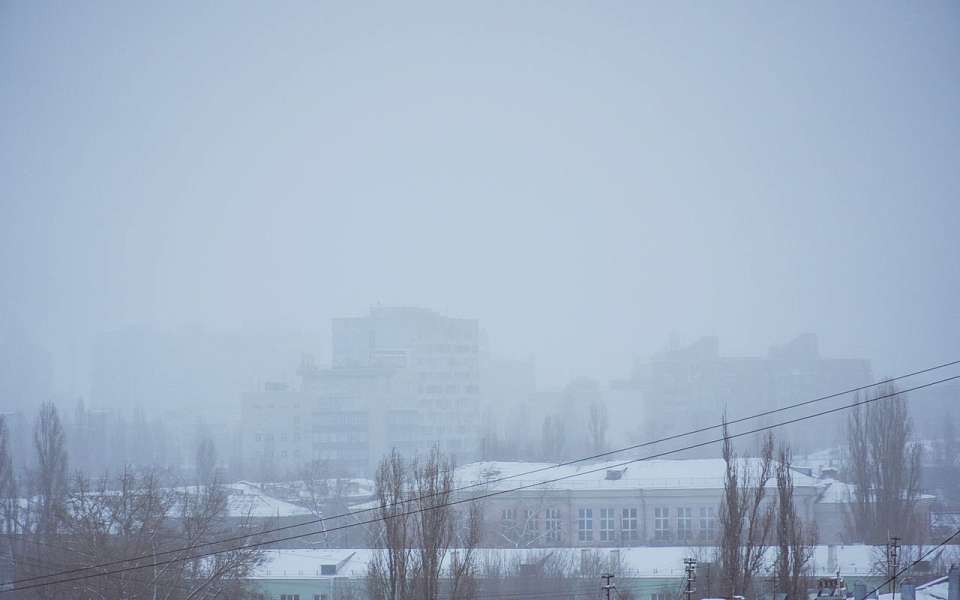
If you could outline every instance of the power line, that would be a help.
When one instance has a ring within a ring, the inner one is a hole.
[[[351,523],[322,531],[327,533],[404,516],[408,516],[431,510],[467,503],[561,481],[614,468],[628,465],[702,447],[729,439],[734,439],[762,432],[786,425],[801,422],[856,407],[959,379],[960,375],[956,375],[906,389],[862,400],[762,427],[757,428],[686,446],[679,448],[596,468],[503,490],[494,491],[468,498],[459,499],[402,513],[381,516],[373,519]],[[114,573],[118,573],[164,565],[187,560],[192,560],[234,551],[260,547],[271,544],[303,538],[321,532],[308,532],[265,541],[255,542],[230,548],[217,550],[186,557],[115,569],[102,574],[89,574],[48,582],[36,583],[4,590],[0,590],[0,594],[80,580]],[[55,573],[45,577],[52,578],[69,573]],[[95,565],[80,570],[105,566]],[[16,580],[4,584],[9,585],[18,583]]]
[[[949,543],[954,539],[960,536],[960,529],[922,554],[915,560],[896,572],[864,596],[866,599],[872,596],[885,586],[889,584],[896,578],[905,573],[936,551]],[[572,592],[538,592],[534,593],[514,592],[507,592],[500,594],[483,594],[474,596],[479,599],[490,598],[518,598],[516,599],[543,597],[551,597],[571,595],[578,596],[586,592],[574,591]],[[596,593],[595,589],[587,593]]]
[[[948,381],[960,379],[960,374],[907,389],[854,402],[849,404],[766,426],[702,442],[671,450],[621,462],[611,467],[620,467],[635,463],[702,447],[728,439],[734,439],[837,412],[943,383]],[[431,510],[471,502],[535,487],[605,470],[612,466],[606,465],[602,467],[507,489],[490,492],[473,497],[460,499],[420,509],[378,517],[364,521],[359,521],[324,530],[323,534],[363,525],[371,524],[388,519],[412,515]],[[164,565],[185,560],[191,560],[238,550],[249,549],[310,536],[321,532],[308,532],[265,541],[255,542],[235,547],[202,553],[197,555],[117,569],[107,573],[122,572]],[[88,574],[70,578],[18,587],[14,589],[20,590],[73,581],[99,576],[102,574]],[[106,566],[102,564],[78,569],[74,572]],[[69,573],[53,573],[44,578],[56,577]],[[19,583],[12,580],[5,585]],[[1,594],[12,590],[0,590]],[[114,564],[127,561],[114,561]]]
[[[57,567],[63,569],[68,568],[67,564],[46,558],[43,559],[32,556],[28,556],[21,553],[17,553],[14,559],[17,563],[24,561],[32,564],[39,568]],[[17,540],[20,543],[24,543],[77,553],[84,556],[93,557],[90,553],[70,548],[64,548],[55,544],[47,543],[37,540],[24,538]],[[149,581],[142,579],[132,577],[128,577],[127,581],[138,583],[149,586],[166,585],[172,585],[181,590],[189,593],[195,591],[185,586],[157,580]],[[122,579],[116,575],[109,573],[104,573],[103,576],[118,579],[122,584]],[[13,536],[10,534],[3,534],[2,537]],[[204,597],[208,596],[210,592],[205,592]]]
[[[657,439],[627,446],[522,472],[468,484],[454,489],[449,493],[456,493],[475,488],[482,487],[551,470],[683,438],[721,428],[724,424],[720,423]],[[851,388],[823,396],[727,421],[728,426],[840,397],[849,394],[960,364],[960,360],[955,360],[911,372],[870,384]],[[76,573],[95,568],[119,565],[146,558],[155,558],[181,552],[186,549],[195,549],[237,541],[249,540],[250,535],[240,535],[197,544],[191,547],[169,549],[152,554],[116,560],[89,567],[81,567],[40,577],[25,578],[7,583],[14,584]],[[360,514],[379,510],[378,506],[355,511],[343,513],[259,531],[256,535],[260,536],[314,525],[346,517],[355,517]],[[413,502],[417,502],[437,496],[441,492],[435,492],[397,502],[391,506],[402,505]],[[330,530],[324,528],[292,539],[339,530],[344,527],[338,527]],[[269,543],[286,540],[291,538],[284,538]]]
[[[935,551],[949,543],[952,540],[960,535],[960,528],[951,535],[939,543],[922,554],[915,560],[901,569],[895,572],[883,582],[867,594],[865,597],[868,598],[872,596],[885,586],[893,582],[898,577],[906,572],[914,566],[918,564]]]

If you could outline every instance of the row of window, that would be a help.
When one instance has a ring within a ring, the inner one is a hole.
[[[666,507],[654,507],[654,539],[659,541],[682,540],[692,540],[697,537],[702,540],[713,540],[717,532],[716,507],[700,507],[695,520],[693,508],[685,507],[673,509]],[[592,508],[580,508],[577,512],[577,540],[583,542],[594,541],[595,530],[599,541],[637,541],[640,536],[640,524],[638,508],[623,508],[619,512],[612,508],[600,508],[596,519]],[[501,531],[507,538],[530,542],[540,539],[540,520],[538,512],[528,509],[521,512],[514,508],[504,508],[501,513]],[[561,519],[559,509],[546,509],[543,518],[544,530],[543,539],[547,542],[561,542]],[[593,527],[595,519],[599,528]]]
[[[624,541],[633,541],[639,539],[639,521],[637,508],[623,508],[620,515],[620,539]],[[599,541],[615,541],[617,537],[616,530],[616,510],[611,508],[600,508],[599,513]],[[587,508],[580,508],[578,512],[577,524],[579,541],[593,541],[594,520],[593,509]]]
[[[695,521],[697,526],[697,537],[702,540],[711,540],[715,538],[717,533],[717,524],[716,509],[712,507],[700,507],[698,512],[697,519],[694,518],[693,509],[688,507],[675,508],[672,514],[670,509],[666,507],[655,507],[654,512],[654,539],[659,541],[686,540],[694,539],[694,527]],[[676,528],[672,528],[675,522]]]

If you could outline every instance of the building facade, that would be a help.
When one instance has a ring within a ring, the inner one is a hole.
[[[244,463],[267,476],[271,472],[288,472],[314,459],[328,460],[350,474],[370,473],[382,455],[395,448],[408,457],[437,444],[441,450],[461,461],[472,459],[477,451],[480,427],[481,403],[479,356],[479,327],[476,319],[452,319],[422,308],[376,308],[365,317],[336,319],[332,323],[332,362],[326,369],[305,361],[299,370],[300,382],[298,389],[273,383],[243,396],[242,435]]]
[[[483,495],[498,491],[519,488],[544,479],[562,480],[482,499],[484,546],[522,548],[547,547],[623,547],[715,544],[719,530],[719,512],[723,493],[725,464],[722,459],[642,461],[623,467],[616,463],[592,463],[554,468],[545,474],[523,474],[551,467],[548,463],[486,462],[467,464],[456,472],[459,486],[475,486],[460,493]],[[799,472],[793,472],[795,502],[801,519],[808,522],[815,519],[841,518],[844,505],[832,497],[825,503],[825,492],[831,482],[819,480]],[[842,531],[821,531],[821,542],[840,543]],[[767,483],[766,502],[772,503],[776,496],[776,481],[772,480]],[[759,459],[742,459],[745,469],[756,471]]]
[[[612,386],[619,403],[625,405],[633,404],[641,426],[636,434],[643,440],[717,424],[725,411],[733,418],[778,408],[871,383],[873,379],[869,361],[863,359],[823,357],[820,353],[817,335],[804,334],[784,344],[770,348],[765,356],[725,356],[720,353],[718,337],[705,337],[692,344],[667,350],[636,364],[631,377]],[[794,450],[802,453],[832,444],[833,440],[818,438],[807,425],[780,428],[778,435],[790,443]],[[777,421],[774,415],[760,420],[761,426]]]

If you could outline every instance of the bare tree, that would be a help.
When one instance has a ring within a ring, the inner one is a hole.
[[[395,448],[379,465],[375,477],[375,499],[378,504],[380,523],[375,529],[377,539],[374,545],[383,549],[375,554],[368,567],[369,595],[376,600],[406,600],[413,597],[412,575],[413,567],[412,538],[409,525],[408,509],[404,503],[409,485],[405,460]]]
[[[480,543],[482,532],[482,511],[478,502],[470,502],[466,511],[455,513],[463,517],[460,521],[460,526],[454,528],[454,533],[458,550],[454,551],[450,559],[449,569],[451,582],[448,596],[452,600],[468,600],[475,597],[478,591],[476,551]]]
[[[608,427],[608,417],[606,404],[602,400],[598,400],[591,403],[589,411],[589,418],[588,425],[592,451],[595,453],[603,452],[606,448],[606,434]]]
[[[718,553],[723,581],[730,598],[737,595],[752,596],[754,577],[762,570],[764,557],[769,541],[773,513],[766,499],[766,487],[773,473],[773,450],[774,444],[772,434],[764,435],[758,459],[742,459],[735,454],[729,435],[724,414],[723,434],[724,440],[722,455],[726,465],[723,496],[720,513],[720,539]]]
[[[16,480],[11,452],[10,435],[4,416],[0,414],[0,520],[0,533],[15,533],[17,529],[17,520],[18,502],[16,486]]]
[[[855,488],[855,493],[848,505],[847,522],[848,533],[856,540],[875,544],[885,542],[889,535],[898,534],[907,541],[923,541],[917,538],[920,530],[916,508],[920,494],[921,448],[919,444],[910,442],[912,423],[905,401],[893,384],[886,384],[875,390],[876,397],[893,395],[853,409],[849,415],[846,428],[849,448],[849,460],[846,466],[846,475]]]
[[[554,530],[546,530],[546,523],[541,530],[541,520],[545,517],[547,509],[546,495],[543,491],[539,491],[535,499],[528,494],[524,496],[522,500],[514,504],[504,505],[501,509],[499,526],[495,529],[497,545],[516,548],[523,548],[539,546],[547,539],[547,534]]]
[[[815,530],[804,524],[797,512],[794,496],[794,487],[791,466],[792,456],[789,448],[785,445],[780,446],[776,470],[777,494],[777,507],[776,526],[777,548],[775,563],[775,574],[778,590],[785,593],[788,600],[796,600],[805,597],[806,581],[816,539]]]
[[[34,427],[34,444],[37,456],[37,468],[35,476],[35,482],[39,506],[37,511],[36,524],[39,534],[55,534],[64,515],[67,490],[67,456],[64,432],[56,407],[51,402],[41,405]]]
[[[449,504],[454,488],[454,464],[434,447],[426,457],[415,459],[409,466],[395,450],[381,462],[376,475],[376,493],[381,521],[377,532],[382,551],[375,554],[368,568],[368,590],[371,597],[386,600],[426,599],[433,600],[443,597],[466,599],[473,597],[476,586],[473,554],[480,538],[480,510],[471,502],[462,527],[458,527],[457,514]],[[452,554],[455,541],[465,545]],[[447,579],[446,586],[441,581],[445,574]]]
[[[413,517],[415,538],[417,547],[417,563],[415,589],[417,597],[427,600],[436,600],[439,594],[439,579],[442,565],[450,546],[453,534],[452,510],[447,506],[454,486],[454,476],[452,463],[441,455],[439,449],[435,445],[424,460],[415,459],[412,466],[414,488],[413,492],[418,499],[416,503],[417,511]]]
[[[564,450],[565,434],[563,420],[559,417],[554,417],[549,415],[543,419],[541,443],[542,448],[541,453],[542,458],[546,460],[558,460],[562,459]]]
[[[52,571],[88,569],[85,573],[99,576],[46,586],[37,590],[37,597],[64,598],[117,598],[163,600],[189,600],[223,595],[236,598],[250,598],[243,579],[262,561],[262,553],[256,548],[233,549],[238,543],[211,543],[232,531],[225,518],[227,506],[224,489],[215,485],[198,492],[196,488],[174,488],[163,486],[157,471],[149,471],[140,476],[125,470],[115,481],[103,478],[95,485],[79,474],[66,501],[67,509],[56,544],[48,544],[38,535],[25,535],[18,558],[18,578],[41,577]],[[119,562],[136,570],[109,574],[91,565]],[[205,543],[205,551],[222,550],[220,554],[200,559],[191,558],[196,548]],[[161,564],[153,564],[157,552],[168,552]]]

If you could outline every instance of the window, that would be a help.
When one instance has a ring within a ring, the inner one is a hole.
[[[313,598],[315,599],[313,600],[329,600],[329,598],[327,594],[314,594]]]
[[[503,509],[501,513],[501,533],[510,538],[516,528],[517,522],[517,512],[515,508],[511,508],[507,509]]]
[[[677,508],[677,540],[689,540],[692,536],[692,525],[693,521],[692,516],[692,509],[687,507],[688,508]]]
[[[717,533],[717,524],[716,511],[715,507],[701,507],[699,511],[699,536],[702,541],[712,541],[716,539]]]
[[[611,508],[604,509],[600,509],[600,541],[613,541],[615,538],[615,511]]]
[[[555,542],[559,543],[561,540],[561,526],[560,513],[559,509],[547,509],[545,515],[545,522],[546,538],[547,542]]]
[[[670,596],[668,593],[662,592],[655,592],[650,595],[650,600],[669,600]]]
[[[655,540],[660,541],[665,541],[670,539],[669,513],[669,509],[665,507],[656,507],[654,510],[654,528]]]
[[[300,595],[298,594],[281,594],[280,599],[281,600],[300,600]]]
[[[621,521],[622,541],[635,541],[639,539],[638,522],[638,508],[625,508],[622,510]]]
[[[586,508],[581,508],[578,512],[578,537],[579,541],[591,541],[593,538],[593,532],[592,509]]]
[[[523,536],[523,541],[527,543],[533,543],[539,539],[539,516],[536,510],[527,509],[525,512],[525,518]]]

